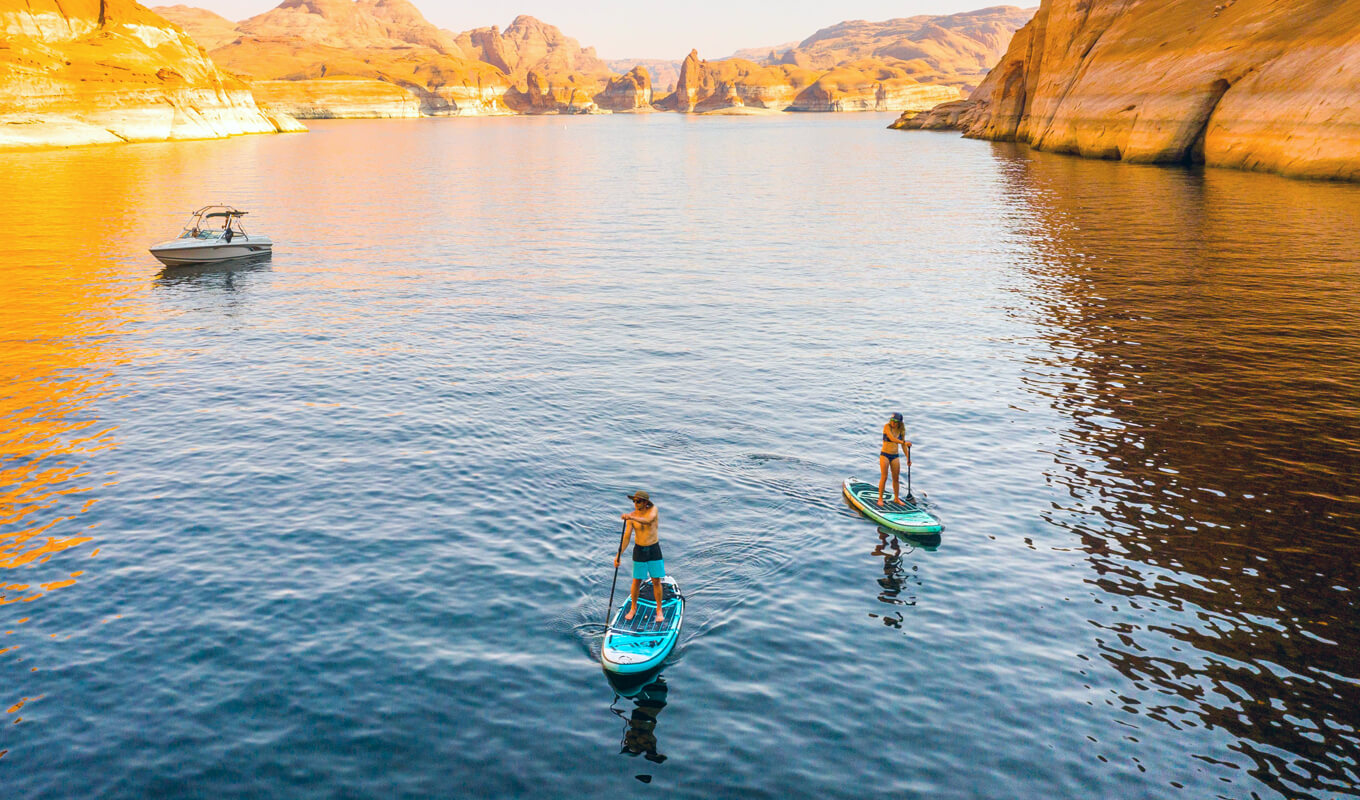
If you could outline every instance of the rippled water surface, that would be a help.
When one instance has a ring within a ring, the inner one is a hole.
[[[660,116],[316,123],[312,134],[0,155],[0,709],[0,785],[23,797],[426,797],[430,796],[1331,798],[1360,796],[1360,335],[1360,187],[1087,161],[943,135],[890,133],[878,114],[707,120]],[[596,661],[625,491],[641,487],[658,499],[667,563],[690,600],[682,642],[662,676],[634,697],[617,696]],[[890,411],[903,410],[914,445],[913,484],[948,526],[937,542],[893,538],[846,509],[837,488],[847,474],[875,479],[879,429]],[[174,233],[190,208],[233,202],[278,243],[273,262],[227,269],[162,271],[145,247]]]

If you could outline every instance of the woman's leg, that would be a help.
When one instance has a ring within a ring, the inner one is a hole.
[[[891,466],[893,490],[893,496],[894,502],[900,502],[900,458],[892,460]]]
[[[880,480],[878,484],[878,506],[884,506],[883,495],[889,469],[889,459],[884,455],[880,453],[879,465],[880,463]]]

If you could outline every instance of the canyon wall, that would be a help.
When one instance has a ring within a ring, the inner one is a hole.
[[[109,142],[209,138],[241,134],[304,130],[301,125],[287,115],[258,105],[246,84],[221,72],[190,37],[154,13],[130,0],[0,0],[0,147],[63,146]]]
[[[1291,176],[1360,180],[1360,3],[1328,0],[1222,0],[1218,3],[1172,0],[1044,0],[1033,20],[1015,36],[1006,55],[967,102],[900,119],[895,127],[920,128],[958,127],[973,138],[1023,141],[1041,150],[1145,163],[1195,163],[1275,172]]]

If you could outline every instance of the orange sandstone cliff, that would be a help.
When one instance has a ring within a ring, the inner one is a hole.
[[[211,52],[216,62],[251,81],[269,101],[301,117],[386,117],[436,115],[512,114],[503,99],[511,84],[498,68],[468,57],[451,34],[430,24],[408,0],[286,0],[277,7],[238,24],[238,38]]]
[[[652,110],[653,90],[651,78],[647,69],[642,66],[635,66],[627,74],[611,79],[606,86],[594,99],[599,108],[616,112],[644,112]]]
[[[238,134],[303,130],[291,117],[259,107],[245,83],[222,73],[189,36],[148,9],[130,0],[0,0],[0,146],[17,147],[221,137]]]
[[[1201,0],[1044,0],[1033,20],[1015,35],[1006,55],[966,102],[950,104],[920,115],[904,115],[894,128],[961,128],[969,137],[1026,142],[1041,150],[1147,163],[1195,163],[1267,171],[1301,177],[1360,180],[1360,3],[1329,0]]]
[[[1035,8],[1023,9],[1013,6],[999,6],[950,15],[925,15],[877,22],[849,21],[820,30],[796,45],[782,50],[772,49],[769,63],[793,64],[811,69],[824,70],[858,62],[875,61],[882,65],[894,65],[918,82],[954,86],[965,92],[974,89],[1004,54],[1013,34],[1033,16]]]
[[[607,63],[597,57],[594,48],[582,48],[578,40],[565,35],[559,28],[527,15],[519,15],[502,33],[494,26],[465,32],[457,36],[458,45],[471,56],[496,67],[508,77],[513,87],[506,95],[506,103],[521,113],[578,113],[596,110],[594,96],[603,91],[616,76]]]

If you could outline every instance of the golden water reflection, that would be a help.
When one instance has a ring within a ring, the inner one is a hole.
[[[137,173],[114,165],[92,169],[102,156],[94,151],[80,156],[34,155],[41,167],[13,153],[0,158],[0,180],[15,190],[0,194],[0,219],[22,222],[22,228],[6,238],[10,245],[0,257],[0,290],[4,311],[0,316],[0,523],[0,614],[5,692],[0,701],[11,715],[42,695],[30,653],[43,643],[73,635],[44,625],[43,604],[81,582],[98,548],[81,547],[95,541],[101,491],[117,478],[99,458],[118,444],[116,426],[100,418],[100,406],[116,399],[121,391],[114,378],[115,367],[129,355],[123,342],[132,296],[141,288],[116,278],[125,266],[101,254],[101,242],[91,236],[89,214],[92,209],[108,209],[139,184]]]

